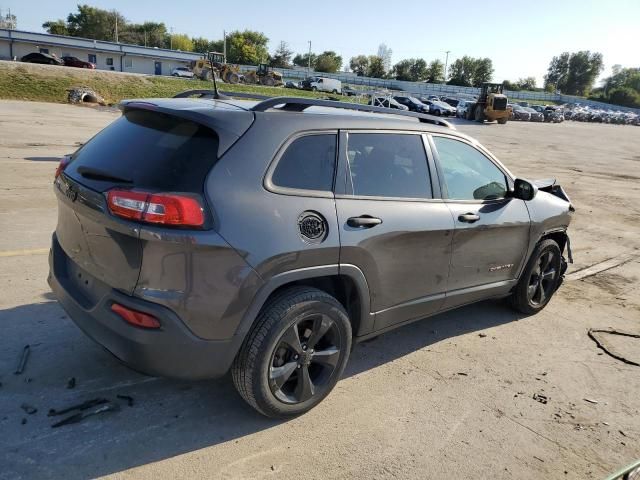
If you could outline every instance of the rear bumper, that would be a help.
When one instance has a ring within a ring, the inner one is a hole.
[[[189,330],[175,313],[163,306],[129,296],[106,286],[94,283],[93,291],[88,294],[68,274],[68,265],[71,261],[59,245],[54,233],[49,259],[50,270],[47,282],[60,303],[72,319],[84,333],[106,349],[121,361],[134,369],[150,375],[191,380],[220,377],[228,371],[242,341],[241,337],[233,337],[228,340],[205,340],[196,336]],[[110,310],[114,302],[152,315],[159,319],[162,328],[152,330],[134,327]]]

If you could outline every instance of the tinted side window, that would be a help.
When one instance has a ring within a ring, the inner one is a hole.
[[[431,184],[423,141],[421,135],[401,134],[349,134],[348,145],[348,164],[350,176],[350,189],[355,196],[370,196],[416,198],[432,198]]]
[[[445,181],[450,199],[465,200],[486,200],[504,198],[507,190],[505,176],[497,166],[478,150],[460,141],[442,137],[433,137],[440,163],[444,172]]]
[[[280,158],[271,178],[272,183],[277,186],[296,189],[327,191],[332,191],[336,154],[336,134],[322,134],[303,136],[293,141]]]

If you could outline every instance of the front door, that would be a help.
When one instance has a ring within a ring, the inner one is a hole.
[[[154,66],[155,71],[155,75],[162,75],[162,63],[159,61],[155,61]]]
[[[369,287],[371,308],[376,314],[374,330],[379,330],[397,323],[423,317],[440,309],[444,301],[448,278],[453,220],[446,204],[440,199],[439,185],[432,185],[433,162],[427,155],[425,136],[418,133],[385,133],[352,132],[341,134],[339,168],[336,183],[336,204],[341,245],[340,265],[353,264],[363,271]]]
[[[452,137],[433,135],[432,139],[442,181],[443,196],[455,222],[451,267],[445,308],[472,302],[490,295],[509,292],[515,282],[525,259],[530,233],[530,219],[525,202],[507,195],[509,181],[504,171],[486,155],[472,144]]]

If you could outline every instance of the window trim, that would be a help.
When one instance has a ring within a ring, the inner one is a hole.
[[[296,133],[288,138],[278,150],[271,162],[263,179],[263,187],[268,191],[272,193],[284,195],[321,198],[334,198],[334,189],[336,181],[336,173],[338,169],[338,161],[337,161],[340,144],[339,132],[336,128],[326,130],[310,130]],[[310,136],[316,136],[319,135],[334,135],[336,144],[336,158],[334,158],[334,176],[330,190],[316,190],[292,188],[275,185],[272,180],[272,176],[276,169],[280,160],[291,144],[295,141],[303,137]]]
[[[389,201],[402,202],[420,202],[441,203],[443,200],[441,196],[441,191],[437,175],[436,176],[435,165],[431,147],[427,141],[427,133],[419,130],[400,130],[378,129],[346,129],[340,131],[339,152],[338,165],[334,190],[336,199]],[[421,136],[427,160],[427,168],[431,188],[432,198],[414,197],[395,197],[354,195],[348,192],[351,190],[347,187],[350,177],[349,170],[349,166],[347,154],[348,150],[348,138],[349,134],[393,134],[416,135]]]
[[[444,174],[437,149],[434,140],[435,137],[441,137],[461,142],[476,150],[485,157],[497,168],[502,172],[505,177],[507,184],[507,193],[513,189],[513,185],[514,177],[492,154],[478,144],[465,138],[451,135],[436,133],[428,133],[428,139],[434,159],[443,200],[447,203],[474,204],[499,204],[511,200],[510,195],[497,199],[482,200],[472,199],[451,199],[448,195],[448,190],[444,178]]]

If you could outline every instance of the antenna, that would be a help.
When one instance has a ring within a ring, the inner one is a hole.
[[[215,68],[214,70],[213,60],[214,54],[210,52],[208,54],[208,58],[211,70],[212,75],[213,89],[213,98],[216,99],[229,99],[229,97],[222,95],[218,92],[216,79]]]

